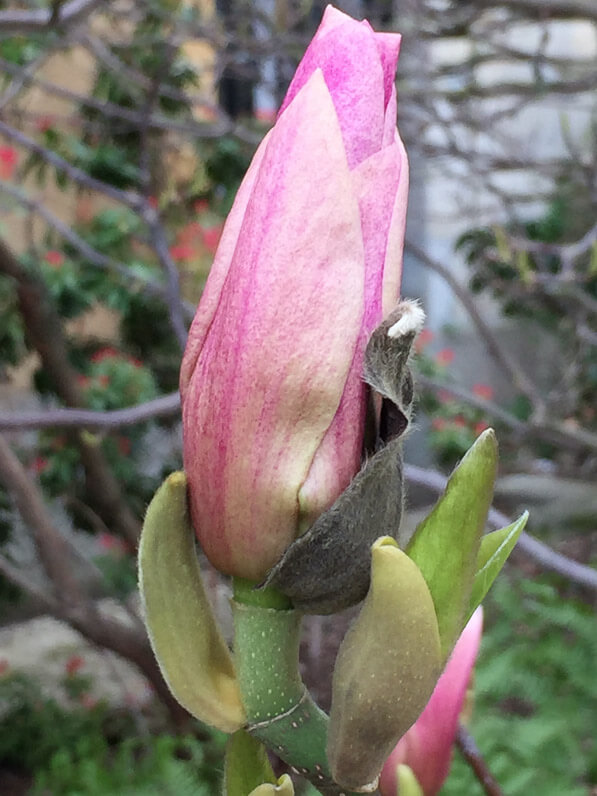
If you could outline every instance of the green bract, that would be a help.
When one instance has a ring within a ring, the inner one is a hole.
[[[245,724],[245,716],[231,656],[217,624],[203,586],[187,509],[186,477],[181,471],[170,475],[155,494],[147,511],[139,548],[139,574],[145,621],[151,643],[164,678],[176,699],[195,717],[226,732],[233,732]]]
[[[477,566],[477,558],[492,496],[497,469],[497,444],[494,431],[488,428],[476,441],[450,477],[444,493],[430,514],[417,528],[407,548],[407,553],[420,569],[430,590],[435,607],[440,633],[443,659],[446,660],[464,626],[469,610],[470,595]]]

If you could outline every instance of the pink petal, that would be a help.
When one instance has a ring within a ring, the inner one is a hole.
[[[348,17],[341,21],[336,13],[326,13],[324,20],[298,67],[281,108],[281,115],[316,68],[321,68],[334,103],[340,124],[349,165],[352,168],[380,148],[383,135],[385,106],[384,91],[385,76],[375,34],[369,28]],[[384,53],[388,50],[384,44]]]
[[[199,354],[216,311],[237,243],[239,231],[243,222],[247,206],[265,154],[272,130],[263,139],[238,190],[234,203],[225,223],[214,260],[198,307],[189,331],[188,339],[180,370],[180,390],[183,403]]]
[[[199,474],[191,487],[193,519],[206,553],[214,565],[226,573],[241,565],[245,577],[259,578],[270,568],[297,533],[298,494],[320,444],[337,411],[358,339],[363,310],[364,262],[358,207],[346,162],[336,115],[321,72],[317,70],[273,128],[244,213],[227,277],[192,374],[183,411],[187,473]],[[352,435],[361,436],[357,417]]]
[[[405,231],[409,182],[409,171],[408,158],[403,144],[396,130],[395,133],[395,143],[400,153],[399,159],[401,164],[401,168],[398,185],[396,191],[389,231],[383,273],[382,302],[382,316],[386,317],[396,305],[400,292]]]
[[[358,199],[365,256],[365,312],[349,376],[339,409],[317,453],[299,496],[301,510],[307,525],[330,506],[320,499],[339,494],[347,487],[358,468],[361,455],[362,435],[354,434],[355,417],[360,428],[364,428],[365,400],[365,386],[362,380],[364,350],[369,336],[382,319],[382,284],[389,230],[394,209],[393,198],[401,187],[400,177],[403,172],[404,150],[395,143],[365,160],[353,171],[354,191]],[[335,468],[329,468],[329,461],[338,462]],[[394,277],[399,285],[400,273]]]
[[[395,95],[395,79],[402,35],[393,33],[374,33],[375,39],[378,49],[382,66],[384,78],[384,92],[385,102],[384,104],[387,110],[393,91]],[[394,125],[395,123],[395,113],[394,115]]]

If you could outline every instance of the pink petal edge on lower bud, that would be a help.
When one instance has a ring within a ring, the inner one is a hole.
[[[448,775],[451,762],[452,750],[469,683],[480,645],[483,622],[482,606],[478,606],[459,638],[433,693],[427,705],[418,720],[400,740],[384,766],[380,780],[380,790],[383,796],[397,796],[397,767],[401,764],[407,764],[415,774],[425,796],[436,796]]]

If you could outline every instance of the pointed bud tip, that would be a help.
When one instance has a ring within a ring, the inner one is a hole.
[[[277,784],[265,783],[252,790],[249,796],[274,796],[274,794],[278,794],[278,796],[294,796],[295,793],[292,781],[288,774],[284,774],[277,780]]]
[[[378,549],[385,547],[394,547],[398,548],[399,546],[397,542],[393,537],[389,536],[382,536],[375,540],[371,548],[372,552]]]
[[[166,481],[169,486],[175,489],[179,489],[186,488],[187,484],[187,479],[186,475],[184,471],[177,471],[172,473],[167,477]]]
[[[401,302],[400,307],[402,314],[398,321],[391,326],[387,332],[388,337],[392,338],[396,338],[412,334],[416,334],[422,329],[425,319],[425,313],[417,301],[411,300],[406,300]]]
[[[476,441],[476,444],[487,445],[494,446],[497,452],[498,444],[496,434],[494,429],[490,427],[484,430],[479,436]]]

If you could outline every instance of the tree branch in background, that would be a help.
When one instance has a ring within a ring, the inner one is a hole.
[[[545,406],[542,398],[537,388],[511,354],[503,348],[488,325],[482,317],[470,292],[454,276],[450,269],[429,255],[417,245],[407,241],[406,250],[418,259],[423,265],[441,276],[450,287],[455,295],[461,302],[475,326],[490,355],[511,380],[517,389],[528,398],[534,408],[536,414],[541,418],[545,410]]]
[[[84,404],[83,396],[77,382],[77,374],[70,365],[67,347],[60,320],[53,307],[45,284],[22,266],[7,246],[0,240],[0,272],[16,280],[19,308],[30,344],[39,354],[42,364],[52,381],[57,394],[68,407],[77,408]],[[86,475],[86,491],[92,505],[108,525],[135,546],[141,526],[124,499],[119,485],[109,468],[100,448],[77,433],[72,437],[79,450]]]
[[[46,509],[42,495],[36,483],[30,479],[22,465],[4,438],[0,434],[0,481],[14,499],[20,514],[32,533],[42,566],[52,585],[52,595],[30,584],[4,557],[0,557],[0,572],[17,586],[29,594],[56,618],[66,622],[92,642],[113,651],[135,664],[151,683],[177,723],[185,723],[189,716],[174,699],[164,681],[143,629],[128,626],[100,612],[95,604],[85,593],[73,574],[73,562],[77,557],[76,552],[56,528]]]
[[[517,544],[517,549],[523,552],[545,568],[555,572],[576,583],[597,592],[597,570],[577,562],[557,552],[525,531],[523,531]],[[405,469],[405,477],[409,482],[426,487],[438,494],[442,493],[445,488],[448,479],[440,473],[413,465],[406,464]],[[504,527],[512,523],[511,518],[494,508],[490,508],[488,520],[495,528]]]
[[[60,156],[48,149],[6,123],[0,119],[0,134],[31,152],[35,153],[52,166],[59,172],[63,172],[73,182],[107,197],[135,211],[141,210],[142,199],[136,192],[120,190],[112,185],[92,177]]]
[[[571,428],[556,420],[549,420],[541,422],[531,420],[526,422],[521,420],[495,403],[472,394],[467,390],[452,383],[439,381],[422,374],[417,374],[417,384],[438,393],[448,393],[469,405],[481,410],[502,423],[510,429],[517,432],[521,437],[526,439],[531,437],[561,445],[571,450],[586,449],[597,452],[597,434],[581,428]]]
[[[85,428],[90,430],[107,429],[115,429],[136,424],[160,417],[174,416],[180,413],[180,397],[178,392],[174,392],[136,406],[112,411],[100,411],[58,408],[25,413],[0,413],[0,430],[18,430],[52,428]]]
[[[5,10],[0,12],[0,32],[4,34],[19,35],[29,33],[38,32],[56,27],[64,28],[79,22],[101,5],[105,5],[106,0],[69,0],[60,4],[57,14],[52,8],[46,9],[38,9],[30,11],[20,10]]]
[[[503,793],[499,785],[492,775],[486,762],[477,746],[473,737],[461,723],[458,728],[456,739],[456,744],[460,752],[467,763],[474,773],[486,796],[503,796]]]

